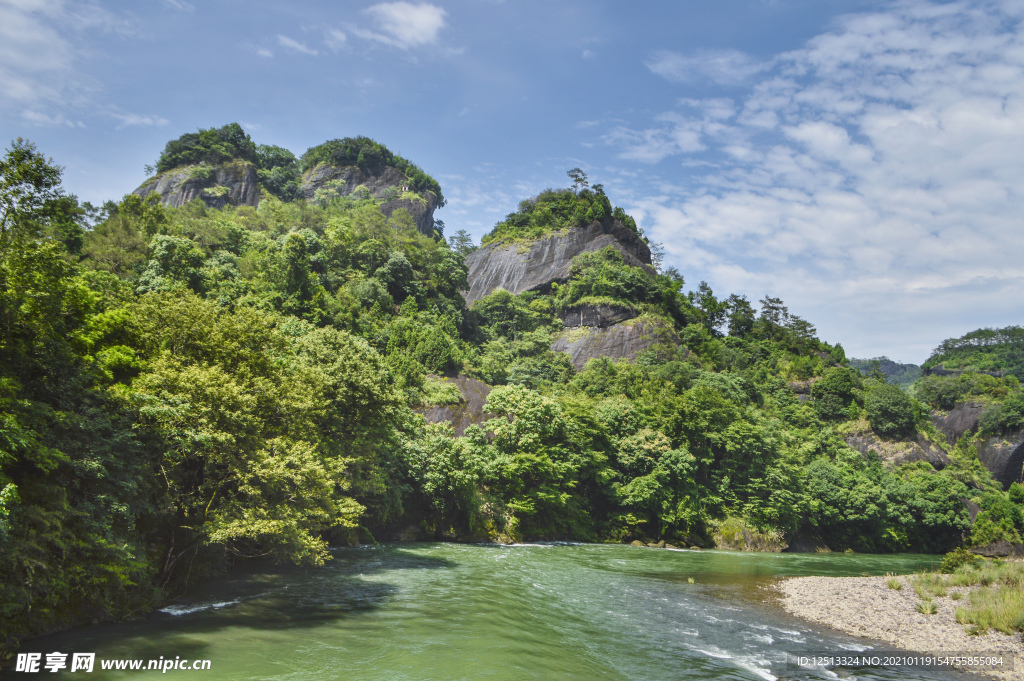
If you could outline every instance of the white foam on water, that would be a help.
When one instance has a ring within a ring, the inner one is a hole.
[[[871,649],[865,646],[854,644],[841,644],[843,643],[839,644],[838,643],[838,647],[844,650],[848,650],[857,652],[861,652]]]
[[[526,547],[549,548],[552,548],[556,545],[552,544],[530,543],[513,543],[509,544],[505,544],[502,546],[511,547],[515,547],[519,548]]]
[[[742,635],[744,639],[750,641],[754,641],[770,645],[774,644],[774,640],[772,636],[766,634],[762,635],[750,633],[743,633]]]
[[[768,681],[778,681],[777,677],[773,675],[767,670],[759,666],[755,663],[748,663],[737,659],[736,665]]]
[[[800,636],[802,632],[784,629],[776,627],[765,627],[770,628],[780,633],[785,634],[792,636]]]
[[[710,657],[721,659],[733,659],[732,655],[713,646],[711,646],[708,650],[700,648],[694,648],[695,651],[702,653]]]
[[[727,660],[731,660],[735,665],[752,673],[768,681],[777,681],[777,677],[773,675],[767,670],[760,666],[759,660],[750,658],[737,658],[733,655],[714,646],[710,646],[706,649],[702,648],[693,648],[694,651],[702,653],[710,657]]]
[[[242,599],[236,599],[231,601],[227,601],[192,605],[171,605],[161,609],[158,611],[175,616],[179,616],[201,611],[223,608],[232,605],[240,603]]]

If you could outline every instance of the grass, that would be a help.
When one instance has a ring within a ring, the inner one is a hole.
[[[891,573],[888,573],[886,583],[889,589],[896,590],[901,590],[903,587],[903,583],[901,580]]]
[[[957,608],[956,617],[958,622],[967,625],[973,625],[970,634],[983,634],[991,628],[1006,634],[1011,634],[1024,628],[1024,591],[1021,587],[1003,586],[981,588],[969,595],[967,607]]]
[[[931,598],[947,596],[954,600],[963,600],[965,596],[960,590],[949,594],[948,587],[976,587],[967,595],[966,604],[956,610],[957,622],[970,627],[968,632],[973,635],[984,634],[991,629],[1008,634],[1024,630],[1024,563],[1003,561],[995,559],[961,565],[952,574],[922,573],[915,575],[912,583],[916,594],[922,599],[917,608],[919,612],[929,614],[938,610]]]

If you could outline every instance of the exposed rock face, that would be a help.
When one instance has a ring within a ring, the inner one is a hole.
[[[604,328],[598,327],[581,327],[565,331],[552,343],[551,350],[570,354],[574,368],[578,371],[583,369],[588,360],[603,356],[612,359],[626,359],[633,360],[641,352],[655,345],[668,342],[677,346],[682,345],[674,331],[665,324],[654,321],[640,320],[641,321],[623,323]]]
[[[893,464],[898,465],[920,461],[926,461],[939,471],[951,462],[944,451],[920,436],[917,441],[901,442],[892,442],[881,440],[870,431],[848,436],[844,439],[848,445],[862,454],[866,454],[872,450],[878,454],[880,458]]]
[[[530,290],[547,290],[552,283],[567,281],[571,259],[583,252],[599,250],[611,244],[622,253],[627,265],[651,267],[650,250],[638,234],[616,220],[607,220],[546,237],[527,245],[503,242],[488,244],[467,256],[469,291],[464,295],[468,305],[502,287],[515,295]]]
[[[607,327],[636,317],[637,313],[628,307],[620,306],[609,306],[577,305],[566,308],[561,315],[561,319],[565,327],[570,328],[585,326],[590,327]]]
[[[944,435],[950,445],[954,445],[960,437],[966,433],[972,433],[976,431],[979,419],[984,409],[983,405],[975,403],[958,404],[953,410],[944,415],[933,411],[931,419],[936,428]]]
[[[990,437],[975,444],[979,461],[991,471],[996,479],[1002,483],[1004,488],[1008,488],[1011,483],[1016,482],[1024,483],[1024,430],[1002,436]]]
[[[787,385],[795,394],[809,396],[813,386],[821,377],[814,377],[807,380],[789,382]]]
[[[462,436],[469,425],[480,425],[494,415],[485,413],[483,408],[492,387],[475,379],[460,375],[451,380],[457,385],[462,395],[462,400],[459,404],[434,406],[419,410],[425,417],[428,423],[439,423],[445,421],[452,422],[455,436]]]
[[[191,176],[198,166],[189,166],[172,170],[153,177],[142,184],[133,193],[145,198],[155,191],[160,197],[161,203],[173,207],[181,207],[199,197],[211,208],[221,208],[227,205],[240,205],[257,206],[260,198],[260,192],[255,165],[245,162],[232,162],[211,168],[210,176],[206,179]]]
[[[1024,482],[1024,431],[1016,431],[1007,434],[976,440],[975,445],[979,461],[993,473],[994,477],[1007,487],[1013,482]],[[946,414],[932,413],[932,421],[937,429],[945,435],[948,443],[953,446],[964,434],[976,433],[979,420],[984,410],[984,405],[973,403],[966,403],[958,405]]]
[[[982,546],[970,548],[970,551],[975,554],[990,557],[1010,557],[1016,559],[1024,558],[1024,544],[1015,544],[1011,543],[1006,540],[1002,540]]]
[[[395,188],[401,194],[408,186],[408,180],[402,172],[393,167],[386,167],[380,175],[368,174],[357,166],[341,167],[321,164],[303,175],[302,187],[306,200],[312,200],[319,189],[329,188],[344,196],[350,195],[363,186],[373,198],[382,199],[395,194]],[[432,234],[434,222],[434,212],[437,207],[437,199],[431,191],[420,193],[419,198],[395,197],[380,205],[381,213],[390,218],[394,211],[400,208],[405,208],[415,220],[418,230],[426,234]]]

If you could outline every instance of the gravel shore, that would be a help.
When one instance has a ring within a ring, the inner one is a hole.
[[[1019,635],[1012,636],[993,631],[981,636],[969,636],[964,626],[956,622],[955,612],[965,601],[955,601],[947,596],[933,599],[939,612],[928,615],[917,612],[916,607],[920,600],[914,591],[910,576],[897,578],[905,584],[901,590],[890,589],[886,583],[887,577],[798,577],[783,580],[777,585],[782,594],[781,603],[785,610],[797,616],[855,635],[882,641],[910,652],[954,654],[1000,654],[1014,657],[1014,671],[993,674],[984,672],[1001,679],[1024,681],[1024,645]],[[966,592],[967,588],[950,588],[949,592]]]

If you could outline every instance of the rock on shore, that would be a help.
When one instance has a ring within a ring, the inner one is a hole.
[[[795,615],[850,634],[884,641],[902,649],[923,653],[973,654],[1001,654],[1015,657],[1015,670],[991,675],[1008,680],[1024,680],[1024,647],[1019,636],[1011,636],[992,631],[985,635],[969,636],[964,626],[956,622],[955,611],[966,602],[947,598],[934,598],[939,612],[929,615],[917,612],[916,607],[920,599],[915,594],[910,577],[900,577],[905,587],[899,590],[890,589],[886,583],[887,577],[797,577],[781,581],[778,586],[783,596],[781,602],[785,610]],[[950,592],[967,589],[949,588]]]

